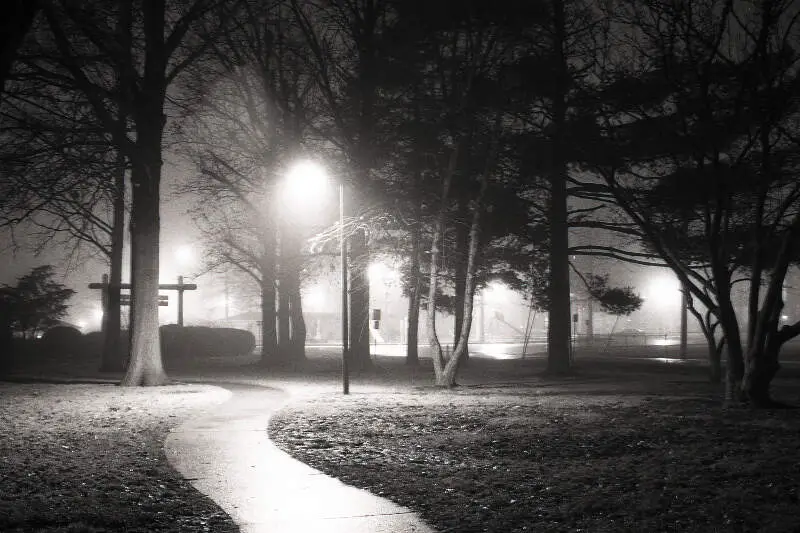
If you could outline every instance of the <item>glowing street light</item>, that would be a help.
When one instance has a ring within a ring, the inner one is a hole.
[[[665,276],[659,276],[654,278],[649,282],[647,292],[647,299],[659,306],[663,306],[674,305],[680,301],[680,290],[679,285],[676,279]]]
[[[284,201],[288,201],[296,204],[306,202],[313,198],[321,198],[313,193],[328,187],[329,178],[323,167],[312,161],[302,161],[294,165],[288,173],[282,196]],[[339,202],[339,230],[341,275],[342,351],[342,380],[343,394],[349,394],[349,380],[348,357],[349,346],[348,329],[348,269],[344,228],[344,185],[340,180],[338,184]]]
[[[495,280],[488,283],[483,292],[484,298],[486,298],[487,303],[506,303],[509,298],[509,289],[504,283]]]
[[[181,245],[176,248],[175,252],[175,256],[178,264],[185,267],[194,264],[194,252],[191,246],[187,245]]]

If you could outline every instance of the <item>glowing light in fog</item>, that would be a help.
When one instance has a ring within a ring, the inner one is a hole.
[[[483,291],[483,296],[487,303],[496,303],[508,301],[510,289],[504,284],[498,281],[490,281]]]
[[[661,306],[676,304],[680,302],[680,288],[677,279],[663,275],[651,279],[648,284],[646,294],[646,299],[653,304]]]
[[[294,165],[289,171],[283,184],[282,199],[292,207],[304,206],[311,207],[322,202],[327,195],[326,191],[329,181],[326,170],[320,165],[312,161],[303,161]]]
[[[194,252],[191,246],[186,245],[182,245],[177,247],[175,251],[175,257],[178,264],[182,266],[186,266],[191,265],[194,261]]]
[[[371,283],[383,283],[389,285],[395,282],[399,278],[399,273],[394,269],[381,262],[377,262],[369,265],[368,270],[368,276]]]
[[[303,295],[303,307],[310,311],[320,311],[325,307],[326,301],[326,294],[322,287],[316,286],[307,290]]]

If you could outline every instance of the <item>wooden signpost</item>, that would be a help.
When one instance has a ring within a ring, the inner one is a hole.
[[[193,290],[197,290],[197,285],[192,283],[188,284],[183,283],[183,276],[178,276],[178,284],[159,284],[159,290],[178,292],[178,313],[177,322],[179,326],[183,326],[183,301],[184,291]],[[108,302],[109,279],[107,274],[103,274],[101,283],[91,283],[87,286],[91,289],[97,289],[101,290],[102,309],[104,314],[107,312]],[[169,306],[168,295],[158,295],[158,306]],[[122,294],[120,304],[123,305],[130,305],[130,294]],[[131,286],[129,283],[123,283],[119,285],[121,290],[130,290]]]

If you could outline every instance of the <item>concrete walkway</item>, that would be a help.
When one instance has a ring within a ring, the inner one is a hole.
[[[244,384],[214,383],[231,391],[231,399],[200,416],[183,424],[172,431],[165,442],[166,455],[171,464],[200,491],[207,495],[232,517],[244,533],[424,533],[434,532],[409,510],[363,490],[350,487],[294,459],[280,450],[269,440],[266,429],[270,416],[288,400],[288,394],[276,389]]]

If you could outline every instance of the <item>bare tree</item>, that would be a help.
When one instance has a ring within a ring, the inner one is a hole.
[[[223,11],[230,3],[211,0],[195,0],[172,11],[164,0],[150,1],[138,4],[129,0],[113,4],[101,3],[87,4],[46,2],[43,9],[63,66],[63,75],[69,77],[91,105],[101,125],[130,164],[132,189],[131,222],[132,290],[130,361],[122,385],[161,385],[167,381],[160,352],[158,321],[158,288],[160,219],[159,215],[163,141],[169,87],[184,69],[206,51],[210,36],[220,33],[230,19]],[[119,79],[113,81],[118,90],[108,86],[110,73],[116,73]],[[129,121],[121,122],[117,117],[130,117]]]
[[[101,369],[107,371],[123,371],[123,361],[119,359],[120,311],[119,305],[125,213],[125,180],[126,166],[124,158],[108,139],[99,125],[90,105],[74,86],[43,66],[58,64],[50,41],[40,34],[41,27],[35,27],[33,34],[19,50],[14,76],[0,110],[3,122],[2,134],[10,141],[3,144],[2,163],[4,195],[0,217],[0,224],[13,229],[22,225],[36,233],[26,239],[38,250],[58,243],[71,250],[70,257],[76,261],[86,252],[107,262],[110,270],[109,301],[103,317],[104,345]]]
[[[295,220],[282,194],[292,165],[309,151],[309,128],[314,119],[314,94],[302,60],[303,49],[298,45],[297,32],[287,5],[279,3],[264,5],[254,2],[242,5],[242,27],[215,45],[212,60],[217,64],[218,76],[212,93],[204,97],[185,128],[185,137],[190,143],[187,151],[200,174],[182,188],[201,195],[194,213],[214,253],[211,260],[216,267],[226,263],[244,272],[258,284],[262,297],[262,361],[264,365],[304,359],[305,331],[300,293],[301,249],[303,237],[314,225],[303,228],[303,220]],[[207,75],[205,66],[198,66],[199,75]]]
[[[707,310],[703,322],[710,348],[717,322],[724,335],[713,343],[715,351],[727,347],[726,400],[746,398],[756,405],[772,405],[768,388],[778,368],[778,354],[783,343],[800,333],[800,324],[781,324],[782,290],[788,268],[795,262],[800,222],[800,190],[792,176],[797,170],[796,102],[798,50],[798,2],[765,2],[753,7],[734,2],[709,0],[704,2],[671,5],[630,3],[624,14],[631,29],[628,54],[608,90],[617,94],[616,103],[605,108],[602,134],[605,159],[597,168],[613,201],[634,221],[663,261],[671,267],[688,293]],[[747,328],[742,328],[732,293],[735,284],[746,283],[748,294]]]

